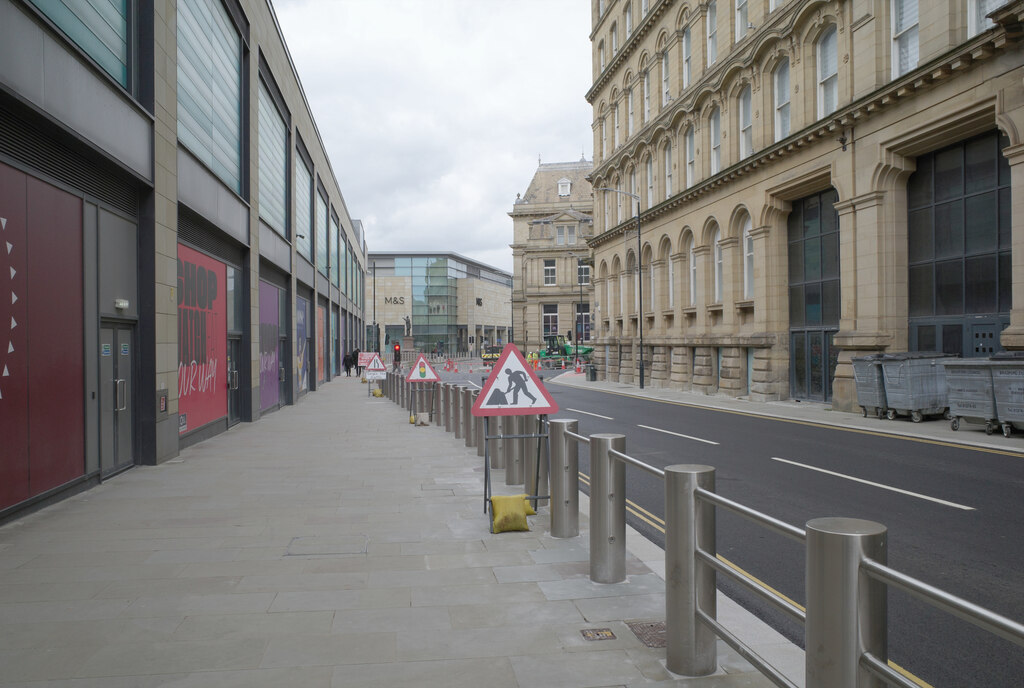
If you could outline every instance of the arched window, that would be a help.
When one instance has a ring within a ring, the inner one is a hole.
[[[601,156],[603,160],[607,153],[607,142],[606,119],[603,115],[600,121],[600,134]]]
[[[713,282],[714,303],[721,303],[723,296],[723,254],[720,242],[721,236],[720,229],[716,228],[712,237],[714,266],[713,271],[714,284]]]
[[[752,299],[754,296],[754,252],[753,237],[751,236],[752,222],[749,214],[745,219],[742,226],[742,240],[744,261],[743,266],[744,288],[744,299]]]
[[[674,308],[674,293],[675,289],[674,284],[674,266],[671,258],[670,251],[666,251],[667,277],[668,308]]]
[[[686,188],[693,186],[695,179],[695,133],[692,125],[687,130],[685,136],[686,158]]]
[[[618,53],[617,30],[617,24],[613,22],[610,29],[611,55],[613,56]]]
[[[682,44],[682,89],[689,88],[691,75],[691,51],[692,53],[690,28],[688,27],[683,31]]]
[[[617,223],[621,223],[624,219],[623,212],[623,202],[624,194],[616,194],[617,218]],[[615,189],[619,189],[619,185],[616,185]]]
[[[748,0],[735,0],[735,7],[736,18],[735,35],[737,42],[744,38],[748,29]]]
[[[603,72],[605,68],[605,50],[604,41],[600,41],[598,45],[599,71]]]
[[[647,203],[648,208],[653,207],[654,203],[654,187],[653,164],[652,156],[648,156],[646,160]]]
[[[630,197],[630,215],[631,217],[639,212],[638,184],[637,181],[636,170],[634,167],[630,173],[630,193],[637,198]],[[635,202],[637,206],[634,213],[633,203]]]
[[[669,54],[667,46],[662,54],[662,98],[661,102],[662,106],[666,105],[671,99],[670,88]]]
[[[818,108],[818,117],[822,118],[835,111],[838,106],[838,86],[837,31],[835,26],[831,26],[821,37],[817,44]]]
[[[789,59],[783,59],[777,67],[773,75],[774,87],[775,122],[775,132],[774,141],[779,141],[789,136],[790,132],[790,70]]]
[[[689,277],[688,283],[689,299],[689,306],[696,306],[697,278],[697,266],[695,256],[695,250],[693,237],[688,238],[687,247],[687,254]]]
[[[617,103],[613,108],[613,150],[617,149],[620,144],[619,106]]]
[[[710,161],[710,170],[712,175],[717,174],[721,168],[721,133],[720,110],[716,106],[712,111],[709,119],[711,152]]]
[[[625,36],[627,37],[631,34],[633,29],[632,18],[631,3],[626,3],[623,14],[624,18]]]
[[[708,66],[712,65],[716,61],[717,35],[716,0],[711,0],[708,4],[707,8],[706,25],[707,49],[707,62]]]
[[[643,122],[646,123],[650,121],[650,74],[649,71],[644,73],[643,82]]]
[[[672,181],[672,151],[671,140],[665,143],[664,152],[665,198],[667,199],[673,194]]]
[[[627,120],[627,139],[633,135],[634,129],[634,109],[632,88],[626,91],[627,109],[628,113]]]
[[[742,159],[751,155],[753,151],[752,132],[751,88],[748,84],[741,92],[739,99],[739,119],[740,141],[740,158]]]

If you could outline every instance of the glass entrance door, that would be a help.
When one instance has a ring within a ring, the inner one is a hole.
[[[229,427],[241,421],[241,399],[239,385],[239,372],[238,367],[240,358],[241,342],[239,338],[228,337],[227,353],[228,397],[228,423]]]
[[[100,465],[102,478],[111,476],[134,464],[133,436],[134,327],[128,325],[114,324],[101,325],[100,340],[100,398],[101,448]]]

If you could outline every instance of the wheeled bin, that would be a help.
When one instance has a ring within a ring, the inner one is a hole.
[[[948,404],[952,430],[958,430],[961,420],[984,425],[986,433],[991,435],[998,425],[996,404],[993,389],[993,383],[990,360],[982,359],[955,359],[945,362],[945,374]]]
[[[905,352],[885,354],[881,361],[887,404],[886,416],[892,421],[897,415],[910,416],[913,422],[919,422],[927,415],[945,414],[947,407],[944,363],[948,360],[958,360],[941,352]]]
[[[886,394],[880,360],[881,361],[885,354],[872,354],[865,356],[852,358],[858,403],[865,417],[870,413],[880,419],[885,416],[887,408]]]
[[[990,361],[997,415],[1004,437],[1010,437],[1013,429],[1024,430],[1024,356],[1019,352],[1008,352],[991,357]]]

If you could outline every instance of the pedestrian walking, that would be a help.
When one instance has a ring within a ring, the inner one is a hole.
[[[343,358],[343,365],[345,369],[346,377],[351,377],[352,359],[352,353],[346,353]]]

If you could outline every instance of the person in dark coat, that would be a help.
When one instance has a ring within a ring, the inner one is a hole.
[[[352,353],[346,353],[343,358],[343,364],[347,377],[351,375],[352,361]]]

